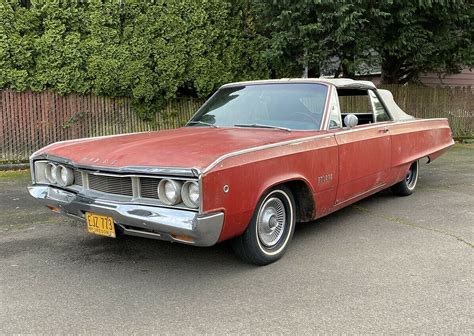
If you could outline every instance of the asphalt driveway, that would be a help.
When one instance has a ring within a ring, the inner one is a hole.
[[[266,267],[256,267],[239,262],[225,242],[209,249],[130,237],[115,240],[87,234],[84,224],[52,214],[29,197],[25,189],[29,180],[28,173],[0,173],[0,334],[23,333],[180,333],[253,333],[313,334],[317,333],[474,333],[473,311],[474,219],[474,145],[458,145],[432,164],[422,167],[418,190],[413,196],[402,198],[383,192],[315,222],[298,225],[291,247],[281,261]]]

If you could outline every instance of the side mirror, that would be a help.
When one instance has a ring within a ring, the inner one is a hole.
[[[344,120],[344,124],[349,128],[351,128],[357,125],[358,123],[358,119],[356,115],[352,114],[349,114],[345,116]]]

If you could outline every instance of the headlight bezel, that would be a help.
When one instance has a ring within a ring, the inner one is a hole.
[[[42,161],[35,161],[33,168],[33,182],[39,184],[45,184],[57,186],[65,188],[70,186],[74,184],[75,180],[74,172],[73,168],[51,161]],[[65,177],[63,176],[64,172],[67,172]]]
[[[181,203],[182,199],[181,190],[183,183],[182,181],[169,178],[165,178],[161,180],[160,181],[157,189],[158,193],[158,196],[159,200],[165,204],[171,206]],[[166,193],[166,186],[167,184],[172,186],[174,189],[176,194],[175,195],[171,200]]]
[[[199,208],[201,199],[200,186],[198,182],[199,181],[189,180],[183,184],[181,192],[183,202],[186,206],[190,208],[195,209]],[[191,195],[191,188],[196,186],[197,190],[197,195],[198,193],[197,199],[193,202]]]
[[[56,184],[57,182],[56,178],[57,178],[56,172],[57,168],[57,165],[51,162],[47,162],[44,167],[44,175],[47,182],[49,182],[49,184]]]
[[[70,168],[63,165],[57,165],[55,171],[54,171],[56,179],[56,184],[61,187],[66,187],[72,185],[74,181],[74,173],[73,169]],[[63,174],[65,171],[67,175],[64,178]]]

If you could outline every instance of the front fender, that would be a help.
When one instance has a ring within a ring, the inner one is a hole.
[[[225,220],[219,241],[229,239],[241,235],[247,227],[250,221],[257,203],[265,192],[275,186],[286,182],[298,180],[304,182],[314,195],[313,185],[308,181],[303,173],[293,168],[282,169],[281,165],[277,161],[273,162],[257,163],[249,164],[222,170],[208,174],[203,179],[203,210],[206,212],[223,211],[225,214]]]
[[[203,212],[225,211],[225,220],[220,240],[228,239],[242,234],[249,223],[257,203],[266,190],[274,186],[285,182],[297,180],[304,181],[310,190],[314,200],[314,195],[333,188],[337,183],[338,156],[337,143],[333,135],[329,135],[322,138],[307,140],[273,147],[263,150],[253,151],[240,155],[233,156],[223,161],[202,176]],[[318,176],[331,175],[335,178],[318,184]]]

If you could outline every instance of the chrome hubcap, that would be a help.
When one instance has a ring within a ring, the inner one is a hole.
[[[416,182],[417,178],[417,172],[418,166],[417,168],[417,163],[414,163],[408,172],[406,177],[406,181],[408,188],[412,189],[414,186]]]
[[[286,224],[286,211],[283,202],[279,198],[273,197],[265,202],[262,206],[257,219],[258,236],[261,243],[267,247],[272,247],[277,244],[283,235]]]

